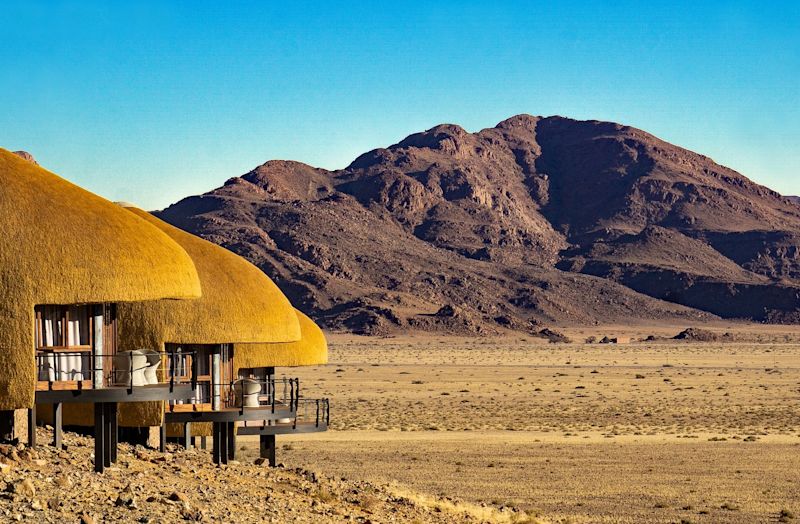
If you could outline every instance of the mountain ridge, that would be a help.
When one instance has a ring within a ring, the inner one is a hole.
[[[472,134],[456,124],[442,124],[359,156],[345,169],[330,171],[293,161],[271,160],[203,195],[188,197],[157,213],[161,218],[241,254],[266,271],[293,300],[328,327],[372,334],[408,329],[476,333],[510,329],[532,330],[544,323],[642,322],[654,319],[706,321],[718,317],[789,323],[800,318],[800,208],[787,198],[702,155],[668,143],[642,130],[609,122],[518,115]]]

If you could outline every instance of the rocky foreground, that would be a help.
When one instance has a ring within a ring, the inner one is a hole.
[[[431,523],[470,522],[502,522],[515,523],[536,522],[525,513],[514,509],[483,507],[420,495],[397,486],[328,478],[303,469],[270,468],[263,464],[234,462],[218,468],[211,463],[210,452],[171,446],[165,454],[139,446],[120,444],[118,463],[100,475],[92,469],[93,439],[67,433],[63,451],[44,444],[30,450],[21,444],[0,446],[0,521],[11,521],[91,524],[105,522],[167,523],[182,521],[197,522],[408,522]],[[51,442],[52,432],[40,428],[39,442]]]

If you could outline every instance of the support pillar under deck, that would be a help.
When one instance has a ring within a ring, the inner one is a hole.
[[[53,403],[53,423],[54,433],[53,446],[60,450],[63,448],[63,403]]]
[[[34,403],[34,406],[28,410],[28,446],[32,448],[37,447],[36,436],[36,406]]]
[[[162,422],[162,424],[159,429],[159,451],[163,453],[166,451],[166,434],[167,436],[166,427],[166,422]]]
[[[227,432],[228,432],[227,438],[228,440],[227,446],[228,448],[228,458],[231,460],[235,460],[236,450],[236,429],[235,422],[228,422]]]
[[[94,404],[95,428],[95,451],[94,468],[96,472],[102,473],[105,468],[110,466],[117,461],[118,435],[117,403],[113,402],[100,402]]]
[[[105,406],[101,403],[94,403],[94,418],[95,426],[94,430],[95,445],[94,468],[95,472],[102,473],[105,467],[105,459],[106,445],[105,441],[106,431],[105,432],[106,424],[105,417],[106,413]]]
[[[276,435],[260,435],[260,457],[268,460],[269,466],[274,467],[276,466]]]
[[[221,423],[213,422],[212,425],[212,456],[214,464],[220,464],[221,460],[221,428],[220,430]]]

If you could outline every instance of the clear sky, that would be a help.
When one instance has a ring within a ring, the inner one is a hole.
[[[666,140],[707,155],[784,194],[800,194],[800,4],[796,2],[515,2],[511,1],[337,2],[28,2],[3,1],[0,26],[0,147],[30,150],[44,166],[108,198],[131,201],[150,209],[163,207],[185,196],[204,192],[270,159],[292,159],[327,168],[342,168],[364,151],[394,143],[407,135],[446,121],[476,131],[518,113],[610,120],[642,128]]]

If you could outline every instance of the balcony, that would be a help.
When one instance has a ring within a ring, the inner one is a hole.
[[[51,403],[60,402],[123,402],[179,399],[190,398],[192,393],[192,375],[177,376],[164,371],[163,363],[170,356],[166,353],[153,351],[132,351],[113,353],[95,353],[90,350],[59,350],[38,350],[35,357],[37,374],[36,393],[37,402]]]

